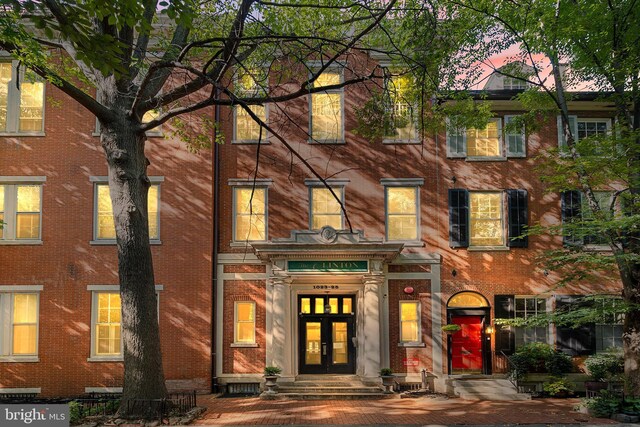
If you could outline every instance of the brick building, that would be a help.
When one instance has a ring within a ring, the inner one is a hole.
[[[325,186],[307,170],[293,163],[287,150],[271,135],[258,144],[259,129],[241,109],[221,108],[219,117],[227,143],[216,146],[218,162],[206,150],[194,155],[161,130],[151,135],[148,150],[152,186],[150,202],[152,246],[158,291],[160,326],[166,378],[170,387],[209,390],[213,383],[260,382],[265,365],[280,366],[283,377],[292,381],[298,374],[355,374],[366,382],[377,381],[380,368],[389,367],[405,381],[417,381],[423,368],[433,373],[441,383],[448,373],[499,371],[504,366],[500,354],[531,340],[555,343],[578,355],[619,344],[619,325],[596,325],[578,334],[554,327],[489,331],[495,318],[549,311],[573,296],[595,293],[619,293],[619,284],[608,282],[553,289],[558,277],[543,270],[535,259],[545,249],[562,248],[562,237],[538,236],[515,240],[527,223],[559,224],[562,218],[561,195],[547,193],[533,170],[538,152],[558,145],[557,123],[552,121],[533,134],[503,132],[504,124],[519,113],[513,84],[493,79],[488,101],[497,115],[485,129],[451,129],[421,141],[410,122],[382,141],[372,143],[352,132],[356,125],[353,107],[363,105],[370,93],[360,85],[313,95],[278,106],[254,107],[254,112],[279,125],[279,132],[324,177],[346,208],[346,216]],[[9,83],[16,74],[16,63],[0,62],[0,90],[6,88],[6,114],[0,124],[0,213],[5,224],[0,241],[0,392],[37,392],[45,396],[81,394],[86,391],[119,389],[122,375],[116,255],[105,186],[106,165],[93,120],[86,111],[47,83],[22,84],[20,91]],[[585,96],[570,105],[578,135],[606,131],[611,125],[612,110]],[[462,324],[464,339],[444,337],[441,324]],[[344,69],[334,68],[317,80],[329,84],[343,78]],[[408,106],[396,101],[395,111],[411,111]],[[218,224],[213,215],[214,193],[218,204]],[[562,196],[573,204],[579,193]]]
[[[107,166],[96,130],[96,121],[85,109],[48,83],[22,84],[19,92],[12,82],[16,75],[17,62],[0,62],[0,97],[7,103],[6,115],[0,118],[0,217],[5,223],[0,240],[0,392],[37,392],[44,396],[79,395],[87,391],[108,391],[121,389],[123,372],[119,326],[119,303],[116,249],[106,182]],[[181,142],[171,139],[161,131],[151,134],[147,152],[151,163],[149,174],[153,185],[150,196],[152,246],[159,308],[159,318],[166,377],[170,388],[210,389],[212,200],[211,195],[211,153],[190,154]]]

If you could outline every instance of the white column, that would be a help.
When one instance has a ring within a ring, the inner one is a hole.
[[[373,260],[370,263],[370,273],[364,276],[364,346],[363,365],[363,377],[372,380],[376,379],[379,375],[381,359],[381,324],[380,319],[381,313],[380,292],[384,284],[384,275],[381,261]]]
[[[270,366],[276,366],[282,369],[281,377],[285,378],[289,377],[294,378],[290,347],[294,344],[291,338],[291,323],[290,319],[291,313],[290,301],[291,287],[291,279],[284,269],[284,263],[276,262],[272,265],[271,274],[268,281],[268,285],[271,289],[271,298],[268,302],[267,309],[267,319],[270,319],[270,327],[267,328],[267,346],[266,350],[267,358],[266,363]]]
[[[436,384],[436,390],[440,392],[444,390],[444,378],[443,349],[442,330],[441,332],[442,320],[442,296],[440,276],[440,264],[431,264],[431,283],[432,315],[432,347],[433,373],[439,380]]]

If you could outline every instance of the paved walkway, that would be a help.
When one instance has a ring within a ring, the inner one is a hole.
[[[198,397],[198,404],[208,409],[201,418],[192,424],[197,425],[324,425],[426,425],[430,424],[445,425],[546,424],[617,424],[611,420],[594,418],[574,411],[574,407],[580,403],[580,399],[537,399],[529,401],[505,402],[471,401],[459,399],[433,398],[370,400],[285,400],[265,401],[258,398],[218,398],[212,395]]]

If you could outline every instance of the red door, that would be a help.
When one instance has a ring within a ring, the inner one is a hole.
[[[478,373],[482,372],[482,316],[452,316],[451,323],[460,325],[462,329],[452,335],[451,340],[452,370],[456,373],[465,372]]]

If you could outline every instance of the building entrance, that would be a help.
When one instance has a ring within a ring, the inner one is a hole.
[[[304,374],[355,374],[355,351],[356,351],[354,330],[355,326],[355,297],[351,295],[302,295],[298,297],[299,319],[299,373]]]

